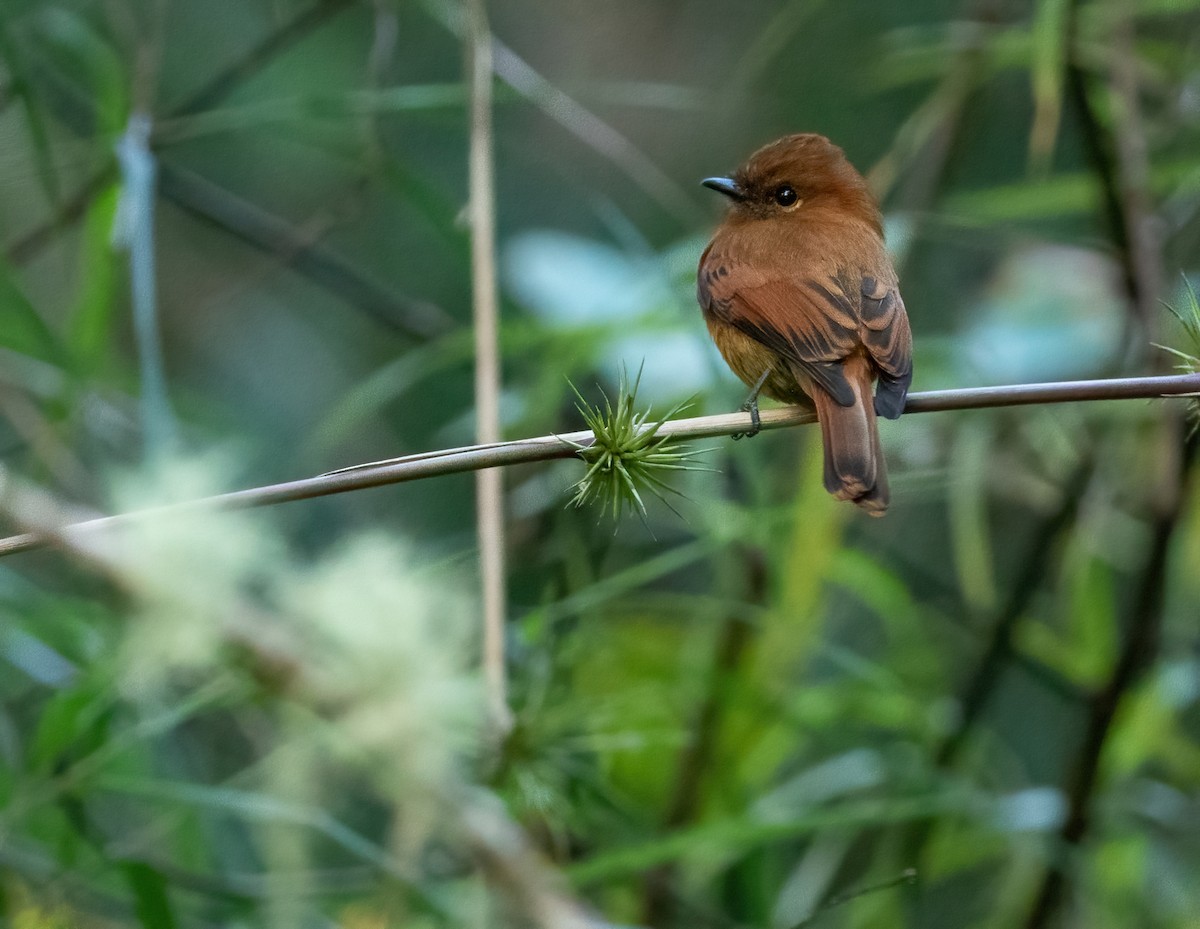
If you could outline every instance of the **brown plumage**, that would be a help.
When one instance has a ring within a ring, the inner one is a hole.
[[[729,366],[745,383],[778,400],[815,406],[825,446],[825,487],[838,499],[852,500],[871,515],[883,515],[890,499],[875,416],[899,417],[911,379],[911,334],[895,271],[885,249],[880,212],[864,180],[836,146],[819,134],[789,135],[757,151],[729,178],[709,178],[704,184],[730,197],[730,210],[699,261],[698,297],[711,335]]]

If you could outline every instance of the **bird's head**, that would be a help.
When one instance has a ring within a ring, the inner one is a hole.
[[[807,133],[786,136],[759,149],[729,177],[706,178],[701,184],[725,195],[731,202],[730,218],[763,219],[775,217],[800,216],[820,206],[846,211],[880,230],[881,220],[878,208],[865,180],[846,158],[841,148],[819,134]]]

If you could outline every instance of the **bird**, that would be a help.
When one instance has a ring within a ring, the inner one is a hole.
[[[728,366],[752,391],[742,408],[752,414],[751,436],[759,431],[758,394],[816,410],[824,448],[824,486],[836,499],[852,501],[871,516],[884,516],[890,501],[887,473],[877,427],[877,415],[893,420],[901,415],[912,378],[912,334],[894,268],[885,246],[881,212],[866,182],[838,146],[819,133],[790,134],[757,150],[729,177],[708,177],[700,183],[728,197],[729,209],[700,258],[696,292],[708,330]]]

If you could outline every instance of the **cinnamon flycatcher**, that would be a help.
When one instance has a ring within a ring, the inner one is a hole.
[[[874,517],[884,515],[890,498],[875,416],[896,419],[901,414],[912,376],[910,328],[895,272],[885,248],[880,211],[863,178],[836,145],[818,134],[789,135],[758,150],[730,177],[710,177],[701,183],[729,197],[730,209],[699,261],[698,297],[711,336],[731,369],[753,390],[746,404],[758,432],[757,394],[815,408],[824,440],[824,487],[838,499],[851,500]]]

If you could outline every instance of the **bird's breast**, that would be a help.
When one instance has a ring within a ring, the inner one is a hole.
[[[712,313],[705,311],[705,319],[710,335],[731,370],[748,386],[753,387],[766,372],[770,371],[761,388],[761,393],[773,399],[788,403],[809,404],[810,400],[804,385],[799,383],[790,366],[778,354]]]

